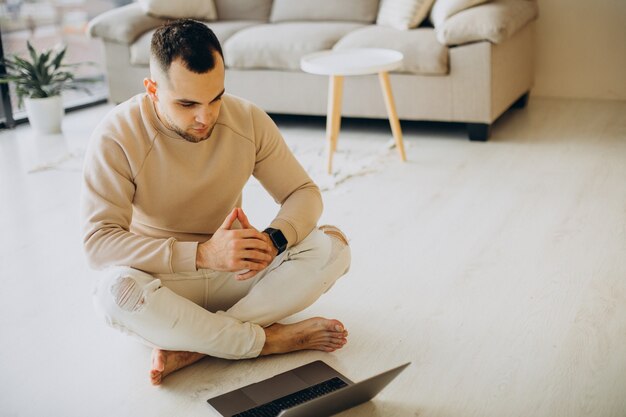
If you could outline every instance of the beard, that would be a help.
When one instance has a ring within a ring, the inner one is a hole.
[[[213,132],[214,126],[210,128],[205,136],[200,137],[194,136],[178,126],[171,120],[167,114],[164,114],[164,117],[167,123],[169,129],[175,132],[184,139],[189,142],[196,143],[200,142],[209,138]]]

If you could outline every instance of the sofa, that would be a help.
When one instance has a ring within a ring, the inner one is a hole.
[[[103,41],[110,100],[118,104],[143,90],[142,80],[148,75],[150,39],[156,28],[171,19],[186,17],[204,22],[213,30],[222,44],[226,69],[226,91],[252,101],[269,113],[324,116],[327,110],[328,77],[305,73],[300,68],[300,57],[320,50],[374,47],[396,49],[404,54],[404,64],[389,75],[400,120],[467,123],[469,140],[487,141],[493,122],[509,108],[525,106],[533,83],[533,27],[539,11],[535,0],[187,0],[176,2],[169,0],[141,0],[96,16],[88,25],[88,34]],[[344,85],[342,116],[360,118],[388,118],[378,79],[374,76],[346,77]]]

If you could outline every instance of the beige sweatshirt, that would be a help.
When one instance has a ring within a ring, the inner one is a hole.
[[[255,176],[281,207],[271,226],[282,231],[291,247],[301,241],[315,226],[322,212],[322,202],[320,192],[290,151],[276,126],[267,114],[252,104],[234,96],[224,95],[218,120],[210,137],[198,143],[189,142],[164,126],[157,117],[153,103],[147,95],[140,94],[114,108],[93,132],[85,159],[81,206],[84,247],[91,267],[98,268],[119,265],[129,266],[151,273],[195,272],[197,244],[209,239],[234,207],[241,207],[243,188],[251,175]]]

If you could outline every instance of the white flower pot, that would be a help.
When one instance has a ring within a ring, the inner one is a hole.
[[[37,132],[43,134],[48,134],[61,133],[61,125],[64,113],[64,110],[61,96],[53,96],[45,98],[27,98],[24,100],[27,114],[31,127]]]

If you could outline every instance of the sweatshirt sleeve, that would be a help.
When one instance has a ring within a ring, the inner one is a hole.
[[[132,218],[132,204],[135,192],[134,178],[128,156],[120,144],[110,136],[94,133],[85,159],[81,197],[81,216],[83,243],[88,262],[91,267],[98,269],[119,265],[128,266],[151,273],[166,273],[196,271],[196,260],[197,242],[180,242],[173,238],[160,239],[137,235],[129,231]]]
[[[253,111],[253,118],[256,147],[256,161],[253,174],[268,192],[281,207],[275,219],[271,222],[270,227],[280,229],[288,240],[288,247],[295,245],[301,241],[313,230],[322,213],[323,205],[320,191],[318,187],[311,179],[287,146],[278,128],[265,112],[255,107]]]

